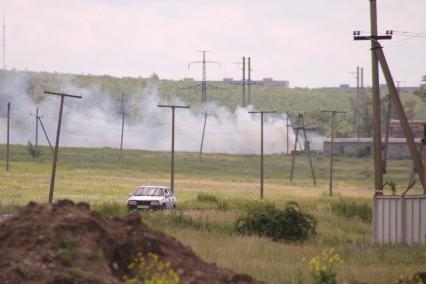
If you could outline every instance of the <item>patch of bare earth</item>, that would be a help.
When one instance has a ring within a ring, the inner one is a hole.
[[[162,262],[170,262],[172,269],[179,274],[182,283],[259,283],[248,275],[238,274],[228,269],[218,267],[214,264],[205,262],[195,255],[192,250],[175,239],[163,233],[155,231],[143,224],[138,214],[131,214],[124,218],[107,218],[96,212],[90,210],[89,205],[84,203],[75,204],[67,199],[50,205],[31,203],[17,211],[12,217],[8,218],[0,223],[0,283],[121,283],[124,276],[129,273],[128,266],[135,258],[138,253],[146,254],[151,253],[157,254]]]

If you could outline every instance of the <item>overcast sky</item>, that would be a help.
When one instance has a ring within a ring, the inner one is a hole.
[[[234,62],[240,61],[242,56],[252,56],[252,79],[271,77],[278,80],[289,80],[291,86],[313,87],[326,86],[336,86],[344,83],[355,84],[355,75],[350,73],[357,65],[365,67],[366,85],[371,84],[369,42],[353,42],[352,37],[353,29],[369,32],[369,0],[301,0],[297,1],[273,0],[213,0],[207,1],[195,0],[24,0],[0,0],[0,13],[6,14],[7,68],[77,73],[106,74],[121,76],[148,76],[154,72],[162,78],[179,79],[190,77],[201,78],[201,66],[194,65],[188,71],[187,62],[201,59],[201,54],[195,51],[204,49],[211,50],[207,59],[220,61],[222,66],[210,65],[207,70],[208,79],[217,80],[226,77],[240,78],[240,71]],[[422,76],[426,74],[426,0],[378,0],[379,31],[383,33],[388,29],[413,33],[425,32],[418,38],[408,37],[403,33],[397,33],[392,41],[383,41],[384,50],[395,79],[402,81],[402,86],[418,86]]]

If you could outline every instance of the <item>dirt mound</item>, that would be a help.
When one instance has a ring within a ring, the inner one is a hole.
[[[71,201],[63,200],[58,202],[51,206],[32,203],[21,209],[13,216],[0,223],[0,283],[122,283],[123,277],[129,273],[128,266],[139,253],[145,254],[152,253],[156,254],[162,262],[171,262],[171,268],[179,274],[182,283],[259,283],[247,275],[237,274],[230,270],[218,267],[214,264],[208,264],[195,255],[189,247],[183,245],[174,238],[153,230],[143,224],[137,214],[131,214],[125,218],[107,218],[96,212],[90,211],[89,205],[82,203],[75,204]]]

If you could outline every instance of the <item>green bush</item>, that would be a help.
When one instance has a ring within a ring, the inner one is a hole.
[[[333,201],[330,205],[331,212],[339,216],[350,218],[358,218],[365,222],[371,222],[372,218],[372,209],[370,205],[366,202],[355,201],[351,201],[340,198],[336,201]]]
[[[288,202],[283,209],[279,209],[270,204],[265,204],[262,206],[255,206],[248,209],[246,215],[238,217],[235,227],[235,229],[238,233],[250,235],[258,235],[272,238],[275,241],[283,240],[290,241],[301,241],[306,240],[315,235],[317,223],[316,219],[311,215],[302,211],[299,205],[295,202]]]
[[[356,153],[356,157],[360,158],[369,157],[371,156],[371,154],[370,150],[366,147],[361,147],[363,148],[359,148]]]
[[[30,155],[34,158],[40,157],[42,153],[41,152],[39,148],[35,146],[29,141],[27,145],[26,149]]]

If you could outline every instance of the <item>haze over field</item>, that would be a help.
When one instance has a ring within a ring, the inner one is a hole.
[[[122,121],[120,103],[113,96],[101,92],[100,86],[94,86],[90,88],[80,88],[68,83],[63,83],[60,89],[65,92],[83,95],[83,100],[65,98],[63,121],[61,133],[61,145],[66,146],[99,147],[119,147]],[[158,86],[156,81],[149,81],[146,88],[141,92],[128,95],[125,110],[130,114],[126,118],[124,138],[124,148],[127,148],[170,151],[171,123],[171,110],[157,107],[158,103],[170,103],[171,101],[161,100],[158,94]],[[204,148],[204,152],[252,154],[259,153],[260,141],[260,115],[247,113],[251,108],[236,108],[234,112],[225,107],[210,103],[206,107],[208,115]],[[11,144],[26,144],[29,140],[34,144],[35,120],[29,113],[35,114],[36,107],[38,107],[51,142],[54,143],[60,99],[55,96],[46,96],[39,104],[35,103],[27,93],[31,83],[25,75],[11,73],[0,80],[2,87],[0,94],[0,101],[11,101],[12,107],[12,121]],[[196,109],[186,110],[176,109],[176,151],[199,151],[204,117],[204,109]],[[265,137],[265,153],[269,154],[285,152],[285,145],[286,131],[284,114],[265,115],[264,133]],[[42,130],[39,126],[39,144],[48,145]],[[187,105],[177,99],[172,102],[181,105]],[[1,112],[3,119],[5,116],[5,105],[3,105]],[[6,138],[1,134],[0,142],[4,143]],[[2,129],[5,129],[5,118],[2,122]],[[293,141],[293,133],[290,133],[290,141]]]

